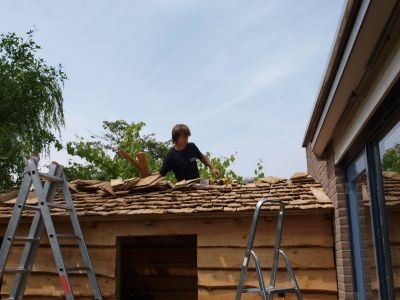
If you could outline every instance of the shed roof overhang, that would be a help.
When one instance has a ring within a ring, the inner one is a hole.
[[[322,156],[327,146],[331,141],[335,134],[335,130],[348,105],[357,93],[357,89],[373,56],[377,44],[396,4],[396,0],[380,1],[361,0],[363,1],[349,1],[345,9],[332,52],[329,61],[307,129],[303,143],[303,147],[311,143],[312,151],[318,156]]]

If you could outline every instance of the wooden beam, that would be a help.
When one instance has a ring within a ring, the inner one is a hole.
[[[140,170],[139,164],[137,160],[133,159],[130,154],[123,149],[119,149],[118,152],[119,155],[124,158],[134,167]]]
[[[132,156],[127,152],[123,149],[119,149],[118,152],[121,156],[122,157],[126,159],[132,166],[138,169],[140,173],[140,177],[143,178],[150,176],[152,174],[149,168],[148,161],[145,152],[139,152],[137,155],[137,159],[132,158]]]
[[[137,159],[139,167],[140,175],[143,179],[144,178],[151,175],[150,168],[149,170],[148,161],[145,152],[139,152],[137,155]]]
[[[0,203],[5,202],[12,199],[17,197],[18,195],[19,189],[15,190],[14,190],[6,194],[0,196]]]

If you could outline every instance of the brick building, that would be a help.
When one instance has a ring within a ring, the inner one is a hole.
[[[400,222],[396,188],[399,184],[400,118],[400,2],[395,0],[381,1],[365,1],[349,0],[346,5],[327,67],[306,132],[303,145],[306,149],[308,172],[321,183],[334,206],[334,237],[339,299],[400,299]]]

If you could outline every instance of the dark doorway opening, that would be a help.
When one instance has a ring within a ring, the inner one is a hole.
[[[117,293],[120,300],[138,300],[197,299],[198,294],[197,261],[197,237],[194,235],[175,235],[171,236],[150,236],[118,237],[117,242],[118,276]]]

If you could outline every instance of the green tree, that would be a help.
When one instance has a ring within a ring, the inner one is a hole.
[[[400,144],[396,144],[396,145],[388,149],[384,154],[382,160],[382,168],[385,172],[386,171],[400,172]]]
[[[257,161],[256,169],[254,171],[254,176],[255,174],[254,178],[255,180],[260,179],[265,177],[264,171],[263,162],[260,158],[258,162]]]
[[[48,66],[43,59],[37,57],[37,51],[41,48],[33,39],[33,31],[28,31],[25,38],[18,36],[14,33],[0,34],[0,192],[20,182],[27,159],[33,153],[48,152],[51,144],[57,141],[56,133],[60,134],[60,129],[64,124],[62,87],[67,78],[60,65],[56,67]]]
[[[125,149],[134,159],[138,152],[146,152],[149,164],[149,167],[152,172],[158,172],[162,165],[163,160],[172,144],[171,141],[162,142],[156,139],[154,134],[143,134],[142,130],[146,124],[142,122],[136,123],[129,123],[123,120],[111,121],[103,121],[104,134],[99,136],[92,136],[89,141],[77,136],[77,140],[67,143],[66,147],[69,154],[83,159],[83,162],[76,162],[70,161],[65,171],[69,180],[80,179],[91,179],[108,180],[120,177],[124,179],[140,176],[138,170],[130,165],[126,160],[117,154],[118,149]],[[232,155],[228,157],[217,157],[211,158],[212,163],[221,171],[222,176],[232,179],[240,179],[242,178],[227,168],[235,161],[235,157]],[[201,177],[206,178],[211,178],[211,173],[209,169],[201,163],[199,163],[199,169]],[[174,182],[177,181],[171,171],[167,176],[167,180]]]
[[[156,140],[154,134],[143,134],[142,130],[145,125],[143,122],[135,123],[128,123],[123,120],[111,121],[103,121],[104,134],[100,136],[94,136],[88,141],[81,137],[74,141],[67,143],[67,153],[84,159],[84,163],[70,162],[65,170],[69,180],[80,179],[90,179],[109,180],[115,178],[121,177],[125,179],[139,176],[139,171],[130,165],[128,161],[121,157],[117,152],[121,148],[128,152],[134,159],[138,152],[146,151],[150,170],[156,172],[161,167],[163,158],[166,154],[171,142],[161,142]]]
[[[236,159],[236,157],[232,154],[226,157],[225,156],[217,157],[212,157],[211,153],[206,151],[206,155],[210,158],[211,163],[220,171],[222,179],[223,178],[227,178],[229,181],[236,180],[240,182],[243,180],[242,176],[237,175],[235,172],[229,169],[229,168],[233,162],[234,163]],[[198,165],[200,177],[203,178],[215,178],[210,169],[202,163],[198,161]]]

